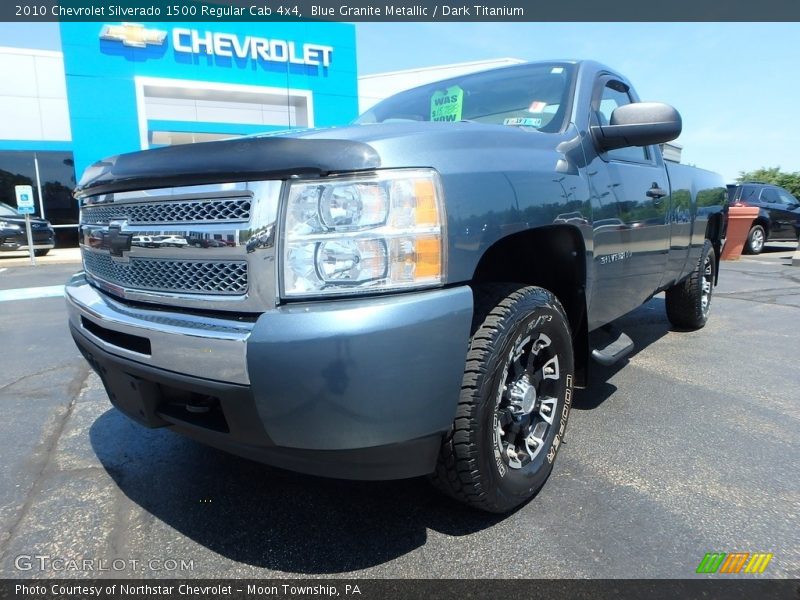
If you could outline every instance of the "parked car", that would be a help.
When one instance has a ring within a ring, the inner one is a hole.
[[[800,237],[800,201],[784,188],[770,184],[755,182],[747,182],[728,186],[728,206],[732,204],[759,208],[759,214],[753,221],[744,248],[744,252],[750,254],[757,254],[761,253],[766,243],[774,241],[797,241]]]
[[[131,244],[133,246],[148,248],[154,248],[160,245],[159,241],[156,236],[140,235],[136,235],[132,237]]]
[[[224,247],[227,245],[223,240],[208,237],[204,237],[193,235],[188,238],[188,244],[196,248],[213,248]]]
[[[24,215],[20,215],[11,205],[0,202],[0,251],[29,251],[29,241],[28,241]],[[45,256],[55,245],[55,232],[50,222],[45,219],[30,216],[30,224],[35,256]]]
[[[349,126],[152,149],[94,163],[75,191],[79,201],[122,196],[126,204],[168,205],[178,193],[197,202],[245,202],[253,209],[238,222],[205,220],[183,224],[190,241],[218,236],[237,241],[221,258],[206,261],[202,248],[147,251],[110,270],[105,249],[84,246],[84,269],[65,286],[70,325],[76,344],[103,380],[112,403],[132,419],[148,427],[166,427],[222,449],[285,468],[326,476],[360,479],[394,479],[426,475],[448,495],[483,511],[506,512],[526,501],[545,483],[564,439],[575,387],[588,384],[589,357],[606,366],[624,357],[634,345],[622,331],[598,344],[589,337],[664,290],[667,318],[678,327],[698,330],[708,320],[721,246],[722,213],[695,217],[699,197],[725,198],[724,180],[713,172],[664,161],[658,144],[677,138],[682,128],[679,112],[664,103],[641,102],[626,77],[599,63],[563,61],[527,64],[463,76],[405,91],[382,101]],[[174,233],[176,222],[150,224]],[[108,228],[85,222],[84,230]]]
[[[158,244],[162,247],[188,247],[189,243],[184,237],[175,235],[171,235],[167,236],[158,236]]]

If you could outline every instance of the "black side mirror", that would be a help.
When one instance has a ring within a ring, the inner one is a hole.
[[[590,129],[597,145],[604,151],[631,146],[644,146],[658,144],[674,140],[680,135],[682,128],[682,121],[679,112],[671,106],[663,103],[647,102],[641,102],[621,106],[612,111],[609,125],[593,126]]]

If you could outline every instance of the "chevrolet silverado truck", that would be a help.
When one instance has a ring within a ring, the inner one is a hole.
[[[681,116],[669,105],[640,101],[627,78],[590,60],[526,64],[464,76],[402,92],[377,104],[348,127],[284,132],[144,151],[107,158],[88,167],[77,189],[83,269],[65,288],[71,331],[81,352],[101,377],[113,406],[146,427],[166,427],[218,448],[286,469],[339,478],[388,479],[428,475],[436,486],[458,500],[487,511],[505,512],[528,500],[546,481],[563,440],[575,387],[585,385],[591,357],[607,365],[625,355],[633,344],[612,322],[664,290],[668,319],[679,328],[700,328],[706,323],[717,273],[722,215],[700,207],[724,205],[726,189],[720,176],[664,160],[659,145],[680,135]],[[189,248],[145,247],[131,242],[138,237],[163,235],[192,240]]]

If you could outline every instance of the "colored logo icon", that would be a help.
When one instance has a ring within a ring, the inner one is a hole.
[[[741,573],[754,574],[759,574],[764,572],[773,557],[773,553],[707,553],[701,561],[696,570],[696,573],[709,574],[719,573],[720,574],[737,574]]]

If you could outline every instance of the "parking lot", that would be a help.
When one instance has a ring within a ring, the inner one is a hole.
[[[5,458],[0,463],[0,576],[5,577],[80,577],[98,575],[86,570],[60,570],[55,559],[90,560],[96,571],[105,563],[115,577],[279,577],[318,576],[480,578],[505,577],[691,578],[706,552],[773,552],[765,577],[800,578],[800,550],[797,545],[800,516],[800,368],[800,267],[791,265],[795,244],[776,244],[761,255],[723,264],[708,326],[697,332],[672,331],[665,315],[663,296],[658,296],[619,322],[637,345],[633,355],[613,368],[594,367],[590,388],[578,392],[564,447],[548,484],[530,503],[508,516],[485,515],[454,504],[431,490],[423,479],[374,483],[337,481],[284,472],[210,449],[162,430],[143,430],[112,408],[97,377],[88,368],[69,337],[63,300],[49,287],[63,283],[80,265],[66,260],[41,260],[35,269],[22,260],[0,257],[0,332],[5,354],[0,367],[1,434]],[[49,288],[44,298],[13,299],[2,290]]]

